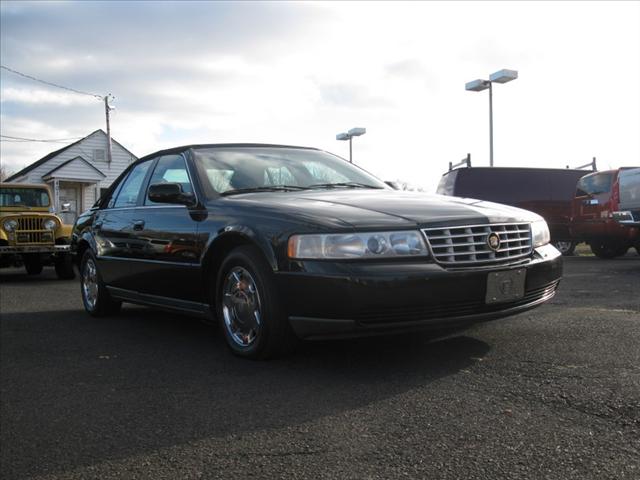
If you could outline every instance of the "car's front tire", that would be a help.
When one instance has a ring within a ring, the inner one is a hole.
[[[92,316],[99,317],[111,314],[117,313],[121,306],[121,302],[113,299],[109,293],[103,281],[99,272],[95,256],[91,250],[86,250],[83,256],[80,267],[80,283],[82,300],[86,311]]]
[[[289,324],[286,313],[279,300],[271,268],[257,248],[250,246],[242,246],[231,251],[223,262],[217,278],[216,313],[227,344],[236,355],[252,359],[262,359],[273,358],[289,352],[295,344],[295,336]]]

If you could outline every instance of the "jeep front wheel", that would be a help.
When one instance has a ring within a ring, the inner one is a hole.
[[[39,254],[27,254],[23,256],[23,260],[26,271],[28,275],[37,275],[41,273],[43,269],[43,265],[40,258]]]
[[[75,278],[75,274],[73,262],[72,255],[66,254],[60,256],[56,258],[54,263],[55,271],[59,279],[63,279],[63,280]]]

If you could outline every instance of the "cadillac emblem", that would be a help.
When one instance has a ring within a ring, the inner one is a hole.
[[[488,246],[491,250],[496,251],[499,249],[500,245],[500,240],[499,235],[493,232],[488,235],[486,242]]]

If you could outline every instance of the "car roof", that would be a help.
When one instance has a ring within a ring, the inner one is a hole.
[[[281,148],[309,150],[314,150],[318,151],[319,149],[311,147],[275,144],[247,143],[220,143],[218,144],[192,144],[169,148],[151,153],[140,158],[139,160],[145,160],[160,155],[174,154],[183,152],[187,150],[211,148],[248,148],[252,147],[273,148]]]
[[[38,188],[42,189],[43,188],[49,190],[49,186],[45,184],[37,184],[17,183],[0,183],[0,187],[9,188]]]

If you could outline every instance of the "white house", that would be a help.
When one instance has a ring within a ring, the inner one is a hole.
[[[81,212],[91,207],[100,196],[123,171],[132,162],[136,160],[136,156],[112,138],[112,163],[107,162],[107,134],[100,129],[77,141],[49,154],[7,178],[4,182],[11,183],[49,184],[53,193],[55,211],[59,213],[65,223],[73,223]]]

